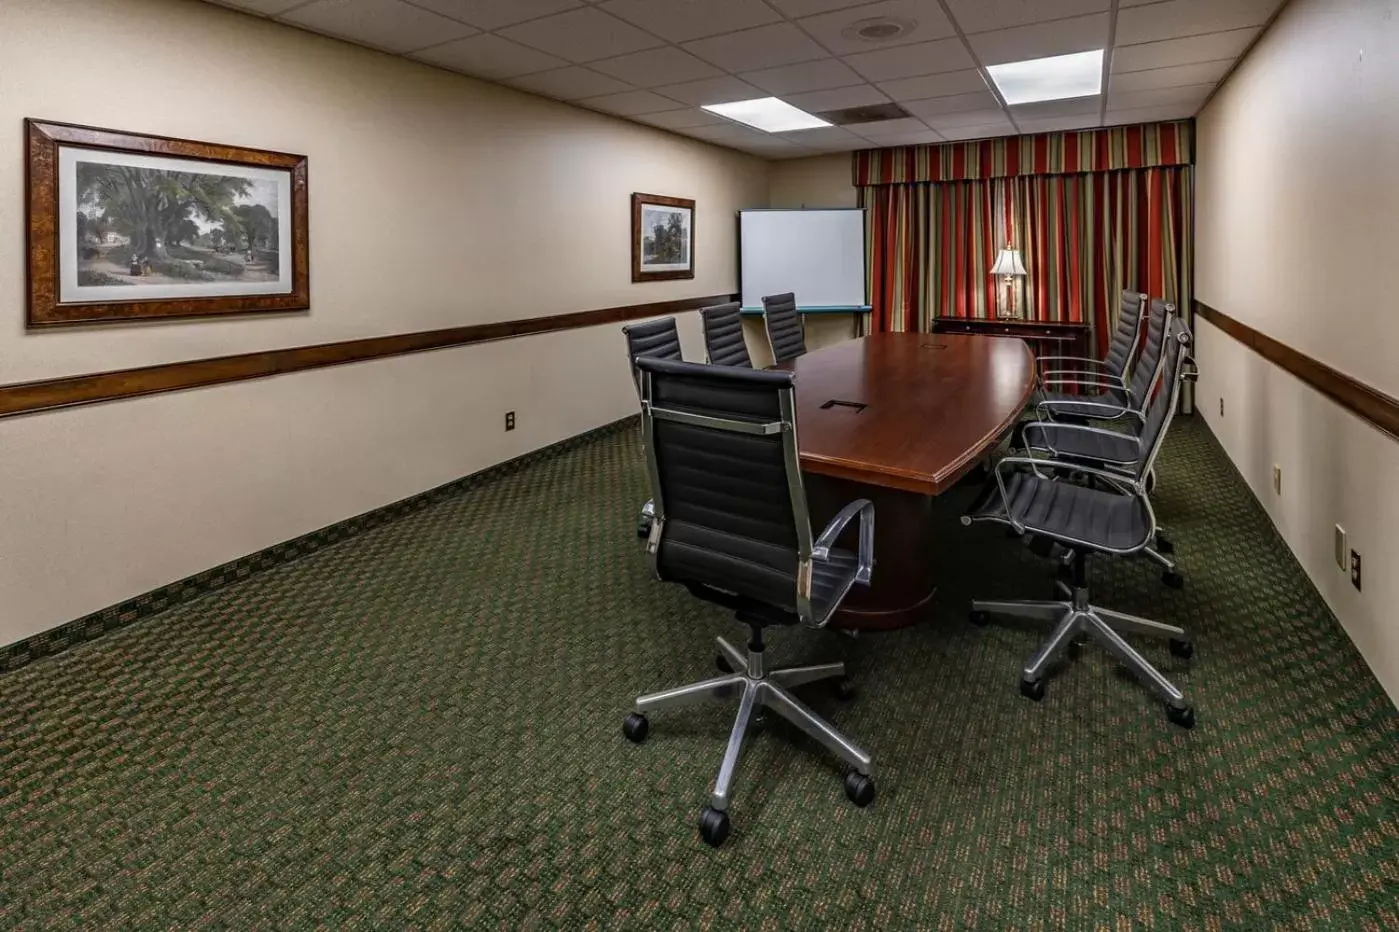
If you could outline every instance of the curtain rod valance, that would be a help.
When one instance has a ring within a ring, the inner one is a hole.
[[[935,145],[909,146],[854,152],[853,179],[856,186],[968,180],[1031,175],[1065,174],[1192,164],[1193,160],[1193,120],[1071,132],[1049,133]]]

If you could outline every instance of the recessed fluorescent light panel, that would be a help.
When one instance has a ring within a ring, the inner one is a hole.
[[[801,110],[775,97],[765,98],[703,106],[702,109],[743,124],[771,133],[785,132],[831,126],[828,122]]]
[[[1103,53],[1102,49],[1092,51],[990,66],[986,69],[1008,105],[1014,105],[1098,95],[1101,91]]]

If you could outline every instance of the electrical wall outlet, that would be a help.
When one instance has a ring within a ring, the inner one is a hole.
[[[1222,395],[1219,399],[1219,415],[1223,418],[1225,411],[1225,404]]]
[[[1345,529],[1341,525],[1336,524],[1334,530],[1334,558],[1337,565],[1342,571],[1346,570],[1348,566],[1347,553],[1347,538]]]
[[[508,411],[505,415],[505,430],[510,431],[514,430],[516,426],[515,411]]]
[[[1282,471],[1280,465],[1274,463],[1273,470],[1273,486],[1274,492],[1278,495],[1282,495]]]
[[[1361,591],[1362,587],[1362,563],[1361,556],[1356,550],[1350,550],[1350,572],[1352,584],[1357,591]]]

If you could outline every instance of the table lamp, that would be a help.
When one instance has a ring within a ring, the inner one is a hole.
[[[990,274],[1002,276],[1005,289],[1006,301],[998,316],[1002,318],[1015,318],[1013,289],[1015,276],[1025,276],[1027,273],[1018,250],[1009,244],[999,252]]]

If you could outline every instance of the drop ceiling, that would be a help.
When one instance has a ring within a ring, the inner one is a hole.
[[[1285,0],[209,0],[283,23],[772,159],[861,149],[1165,120],[1192,117]],[[985,75],[987,65],[1106,48],[1104,93],[1096,97],[1007,107]],[[763,133],[700,110],[701,106],[774,95],[810,113],[896,103],[910,115],[882,121],[777,134]],[[904,31],[880,42],[862,38],[854,31],[871,20],[899,24]]]

